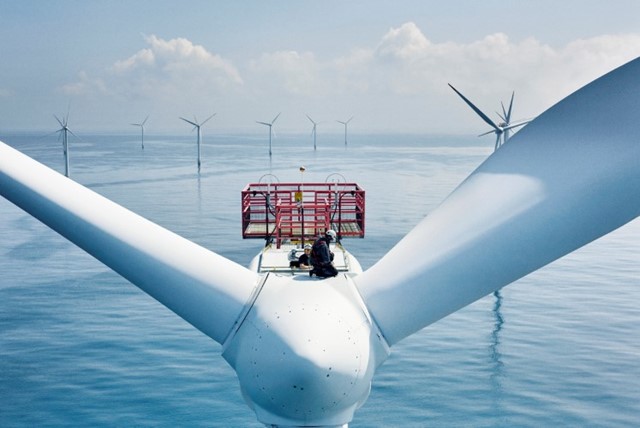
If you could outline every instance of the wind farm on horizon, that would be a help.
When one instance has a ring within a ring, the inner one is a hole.
[[[496,123],[451,84],[448,86],[486,123],[491,126],[491,130],[478,135],[479,137],[495,133],[496,137],[494,148],[494,152],[506,143],[514,132],[528,123],[533,119],[525,119],[512,122],[512,116],[515,91],[512,92],[508,108],[501,102],[502,113],[496,112],[500,120]],[[213,113],[200,123],[194,115],[193,121],[180,115],[179,119],[193,126],[192,131],[196,131],[197,158],[197,168],[200,172],[202,164],[201,146],[203,142],[202,127],[218,113]],[[78,137],[68,128],[69,113],[61,119],[55,116],[61,128],[57,131],[63,141],[63,152],[65,160],[65,174],[68,178],[70,172],[69,149],[68,133]],[[277,136],[275,129],[275,124],[282,114],[280,111],[270,122],[257,120],[254,122],[268,128],[268,156],[273,157],[273,143]],[[312,125],[310,134],[313,144],[313,150],[316,151],[318,147],[318,125],[324,122],[314,120],[308,113],[304,115]],[[351,115],[347,120],[336,119],[335,122],[342,125],[344,137],[344,148],[348,146],[349,141],[348,128],[355,116]],[[128,124],[140,128],[140,138],[141,150],[145,150],[145,127],[150,117],[148,114],[143,121]]]

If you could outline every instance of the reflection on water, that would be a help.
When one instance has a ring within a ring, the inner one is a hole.
[[[198,167],[197,180],[197,198],[198,213],[202,213],[203,210],[202,205],[203,202],[202,197],[202,183],[201,179],[200,166]]]
[[[503,365],[500,360],[501,354],[498,348],[500,343],[500,332],[504,323],[503,315],[501,314],[502,296],[499,289],[493,293],[495,300],[492,311],[494,316],[494,328],[492,332],[491,339],[490,352],[491,360],[494,364],[497,369]]]
[[[500,410],[500,406],[502,393],[503,364],[502,357],[499,347],[500,343],[500,333],[505,320],[501,312],[502,300],[502,296],[500,290],[496,290],[493,294],[495,300],[492,311],[494,317],[494,321],[489,350],[491,365],[491,371],[490,380],[492,391],[494,398],[494,405],[496,413]]]

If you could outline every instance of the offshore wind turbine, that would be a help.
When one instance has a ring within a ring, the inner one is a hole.
[[[488,124],[494,129],[478,136],[482,136],[494,133],[496,134],[496,138],[494,151],[498,149],[502,144],[506,143],[509,137],[509,132],[510,130],[524,125],[530,122],[531,119],[519,121],[515,123],[510,123],[514,97],[514,91],[512,94],[508,111],[504,109],[504,104],[502,104],[503,115],[498,114],[502,120],[502,122],[498,124],[494,123],[490,118],[454,87],[450,84],[448,84],[463,100],[470,107]]]
[[[217,114],[215,112],[201,123],[198,123],[197,119],[194,115],[194,121],[191,121],[182,117],[180,119],[194,126],[194,129],[197,129],[197,163],[198,171],[200,171],[201,163],[201,127],[209,120]]]
[[[506,127],[503,133],[503,137],[500,146],[504,144],[509,140],[510,134],[510,130],[509,126],[511,123],[511,116],[513,104],[515,93],[515,91],[512,91],[511,100],[510,98],[509,106],[508,110],[506,110],[503,102],[501,101],[502,114],[496,112],[502,121],[498,125],[502,127]],[[529,121],[525,122],[528,123]]]
[[[353,115],[352,117],[347,120],[348,121],[342,121],[338,120],[336,121],[344,125],[345,141],[345,147],[347,144],[347,131],[348,123],[353,119]]]
[[[264,125],[269,127],[269,156],[272,156],[272,129],[275,122],[278,118],[280,116],[281,112],[269,123],[267,122],[256,121],[256,123]]]
[[[68,121],[69,113],[67,113],[67,116],[61,119],[54,115],[55,118],[61,127],[57,132],[62,136],[63,142],[63,149],[65,161],[65,176],[69,178],[70,172],[69,150],[68,141],[68,134],[71,133],[72,135],[76,135],[68,128]]]
[[[141,128],[141,146],[144,151],[144,126],[149,117],[148,115],[141,123],[134,123],[130,124],[133,126],[137,126]]]
[[[640,58],[621,66],[570,95],[533,120],[526,132],[517,134],[508,149],[493,154],[471,173],[450,195],[376,263],[364,271],[341,274],[307,286],[292,277],[273,273],[259,274],[155,224],[60,174],[5,144],[0,142],[0,195],[56,231],[137,286],[222,346],[222,356],[237,373],[243,398],[266,426],[304,426],[345,427],[370,394],[374,374],[398,342],[468,305],[537,270],[636,219],[640,214],[640,147],[638,143],[640,96],[637,90]],[[412,259],[411,269],[398,269]]]
[[[317,125],[318,123],[313,120],[309,115],[306,115],[308,119],[312,122],[313,125],[311,133],[313,136],[314,146],[314,150],[316,150],[316,145],[317,129]]]

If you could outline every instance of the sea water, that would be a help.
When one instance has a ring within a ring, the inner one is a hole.
[[[538,427],[542,426],[629,427],[640,423],[640,223],[636,221],[399,342],[374,378],[371,396],[356,415],[350,427]],[[149,426],[262,427],[244,402],[233,370],[220,357],[221,347],[122,278],[5,200],[0,198],[0,426]],[[352,135],[346,145],[342,135],[318,135],[317,151],[308,135],[279,136],[273,143],[273,157],[268,157],[268,141],[264,135],[223,135],[211,133],[204,136],[201,171],[197,172],[195,136],[146,136],[144,151],[136,135],[83,135],[69,138],[72,179],[161,225],[245,266],[264,244],[259,240],[241,240],[240,192],[246,183],[266,180],[318,182],[344,178],[366,189],[366,238],[344,241],[366,270],[433,209],[492,152],[490,139],[458,136],[385,135]],[[0,139],[58,171],[64,172],[62,148],[55,136],[3,135]]]

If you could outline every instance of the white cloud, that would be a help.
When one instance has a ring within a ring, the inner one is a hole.
[[[92,94],[106,94],[107,90],[103,80],[99,78],[93,78],[83,71],[78,72],[78,78],[75,82],[64,85],[61,89],[62,92],[67,95],[83,95],[91,93]]]
[[[77,95],[98,92],[124,98],[140,97],[153,98],[160,96],[170,99],[182,93],[194,96],[213,96],[218,91],[243,84],[243,80],[235,66],[229,61],[184,38],[166,40],[153,35],[144,38],[149,47],[140,50],[128,58],[114,63],[101,78],[92,78],[82,72],[78,81],[63,86],[63,90],[68,93]]]
[[[257,60],[250,62],[255,82],[259,86],[254,89],[259,91],[268,87],[281,90],[294,95],[301,95],[314,96],[323,92],[322,66],[316,60],[311,52],[301,53],[294,51],[279,51],[272,53],[265,53]]]
[[[118,61],[113,65],[113,71],[117,73],[125,73],[139,67],[154,67],[155,57],[153,50],[147,48],[139,51],[127,59],[126,60]]]
[[[381,57],[393,57],[405,60],[411,60],[426,54],[432,44],[424,35],[414,22],[408,22],[397,28],[390,29],[383,37],[377,48],[377,55]]]
[[[368,64],[362,67],[367,72],[357,77],[371,82],[379,90],[387,90],[386,99],[396,98],[399,104],[403,98],[410,99],[420,95],[432,108],[455,97],[446,84],[450,82],[457,86],[480,106],[488,106],[497,111],[501,98],[507,99],[512,90],[516,91],[520,109],[528,116],[537,114],[590,81],[640,55],[640,34],[608,35],[575,41],[561,48],[553,48],[532,37],[519,41],[513,41],[506,34],[498,33],[488,35],[481,39],[467,43],[446,42],[438,43],[430,41],[414,23],[409,22],[387,32],[376,47]]]
[[[296,113],[309,108],[318,113],[358,115],[362,126],[374,128],[388,122],[389,129],[416,129],[435,132],[460,131],[455,117],[482,131],[482,123],[470,113],[466,116],[459,111],[466,108],[447,86],[450,81],[488,114],[499,109],[501,99],[507,101],[512,91],[516,90],[516,118],[534,116],[573,91],[610,70],[640,55],[640,34],[607,35],[574,41],[562,47],[552,47],[533,37],[516,41],[499,32],[468,43],[431,41],[415,23],[407,22],[382,34],[379,40],[338,57],[320,58],[313,52],[286,50],[264,53],[255,58],[245,58],[240,68],[228,60],[184,38],[166,40],[153,35],[144,38],[147,46],[127,58],[116,62],[96,78],[80,72],[78,80],[63,87],[67,94],[111,96],[115,102],[137,103],[138,109],[150,104],[158,109],[211,109],[212,102],[230,111],[230,115],[260,115],[276,106]],[[234,126],[251,123],[252,118],[234,117]],[[423,117],[429,117],[432,122],[426,123]],[[285,112],[280,123],[287,121]]]
[[[133,66],[153,66],[158,70],[165,72],[167,77],[200,77],[207,73],[212,74],[219,84],[242,84],[242,78],[230,61],[224,59],[220,56],[209,52],[202,45],[195,45],[189,40],[182,38],[178,38],[170,40],[164,40],[153,35],[146,38],[147,43],[152,47],[140,51],[129,59],[134,61]]]

